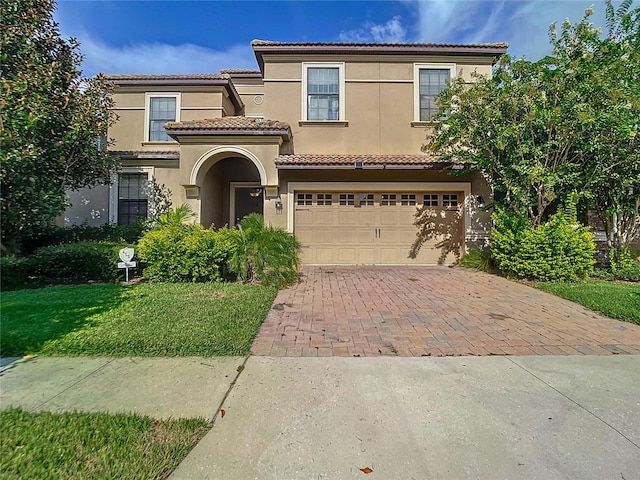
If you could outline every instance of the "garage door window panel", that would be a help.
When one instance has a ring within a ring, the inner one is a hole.
[[[297,195],[297,205],[300,206],[312,206],[313,194],[307,193],[305,194],[301,193]]]
[[[458,207],[458,195],[456,194],[444,194],[442,195],[443,199],[443,207]]]
[[[372,193],[360,193],[359,196],[359,204],[361,207],[364,206],[374,206],[375,203],[374,198],[374,194]]]
[[[328,193],[318,193],[317,196],[317,205],[320,206],[331,206],[332,204],[332,194]]]
[[[402,194],[401,197],[401,205],[404,206],[416,206],[417,202],[416,198],[416,194]]]
[[[432,207],[437,207],[439,206],[439,202],[438,195],[436,194],[424,194],[423,197],[423,206]]]
[[[346,193],[348,194],[340,194],[340,198],[339,203],[340,206],[355,206],[355,194],[351,193]]]
[[[381,200],[380,202],[381,206],[396,206],[397,204],[397,194],[381,194]]]

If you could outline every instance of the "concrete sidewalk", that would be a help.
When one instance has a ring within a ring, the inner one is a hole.
[[[212,428],[173,474],[171,479],[337,479],[362,478],[367,467],[373,470],[365,479],[513,479],[640,480],[640,356],[605,356],[361,358],[285,358],[249,357],[242,372],[237,371],[245,358],[129,358],[45,357],[11,363],[0,369],[0,407],[19,405],[28,410],[132,411],[160,418],[201,416],[210,419],[223,407],[226,415],[218,415]]]
[[[47,411],[132,412],[157,418],[188,418],[201,417],[212,420],[231,384],[238,374],[238,368],[245,361],[245,357],[189,358],[111,358],[89,357],[37,357],[27,361],[16,359],[0,367],[0,408],[19,406],[28,411]]]
[[[640,478],[640,357],[494,357],[409,358],[274,358],[252,357],[224,405],[226,416],[217,418],[215,425],[172,475],[170,479],[336,479],[363,478],[365,468],[373,469],[367,479],[517,479],[636,480]]]

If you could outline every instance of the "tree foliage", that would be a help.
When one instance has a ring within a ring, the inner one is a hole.
[[[0,43],[0,142],[1,218],[3,250],[17,247],[22,239],[33,235],[51,224],[56,217],[63,213],[66,206],[65,191],[109,182],[116,161],[100,145],[105,146],[107,130],[114,120],[112,111],[111,86],[101,75],[91,79],[83,78],[79,67],[82,59],[77,40],[61,38],[58,26],[52,18],[56,0],[2,0],[2,13]]]
[[[497,205],[525,215],[537,227],[550,212],[550,206],[565,202],[569,195],[577,193],[583,206],[595,209],[602,217],[613,246],[620,249],[640,233],[639,205],[640,191],[640,7],[630,11],[631,2],[625,1],[616,11],[607,0],[607,21],[609,36],[605,37],[588,21],[593,12],[589,8],[580,22],[572,25],[567,19],[557,32],[555,24],[550,27],[552,54],[536,62],[504,56],[497,61],[491,78],[475,75],[474,83],[466,84],[462,78],[456,78],[440,97],[442,120],[435,125],[426,147],[440,154],[446,159],[473,165],[483,172],[494,190]]]

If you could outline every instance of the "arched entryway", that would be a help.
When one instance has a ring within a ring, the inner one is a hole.
[[[221,153],[211,157],[199,165],[198,178],[200,185],[200,223],[207,227],[213,225],[217,227],[236,225],[237,221],[250,213],[263,213],[264,191],[261,173],[252,160],[238,155],[230,151],[226,155]]]

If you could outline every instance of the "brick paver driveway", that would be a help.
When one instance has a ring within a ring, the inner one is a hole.
[[[532,288],[499,277],[466,270],[443,267],[304,267],[301,283],[279,293],[252,347],[253,355],[290,356],[377,356],[382,355],[421,356],[511,354],[516,355],[543,354],[640,354],[640,326],[614,320],[596,314],[578,305]]]

